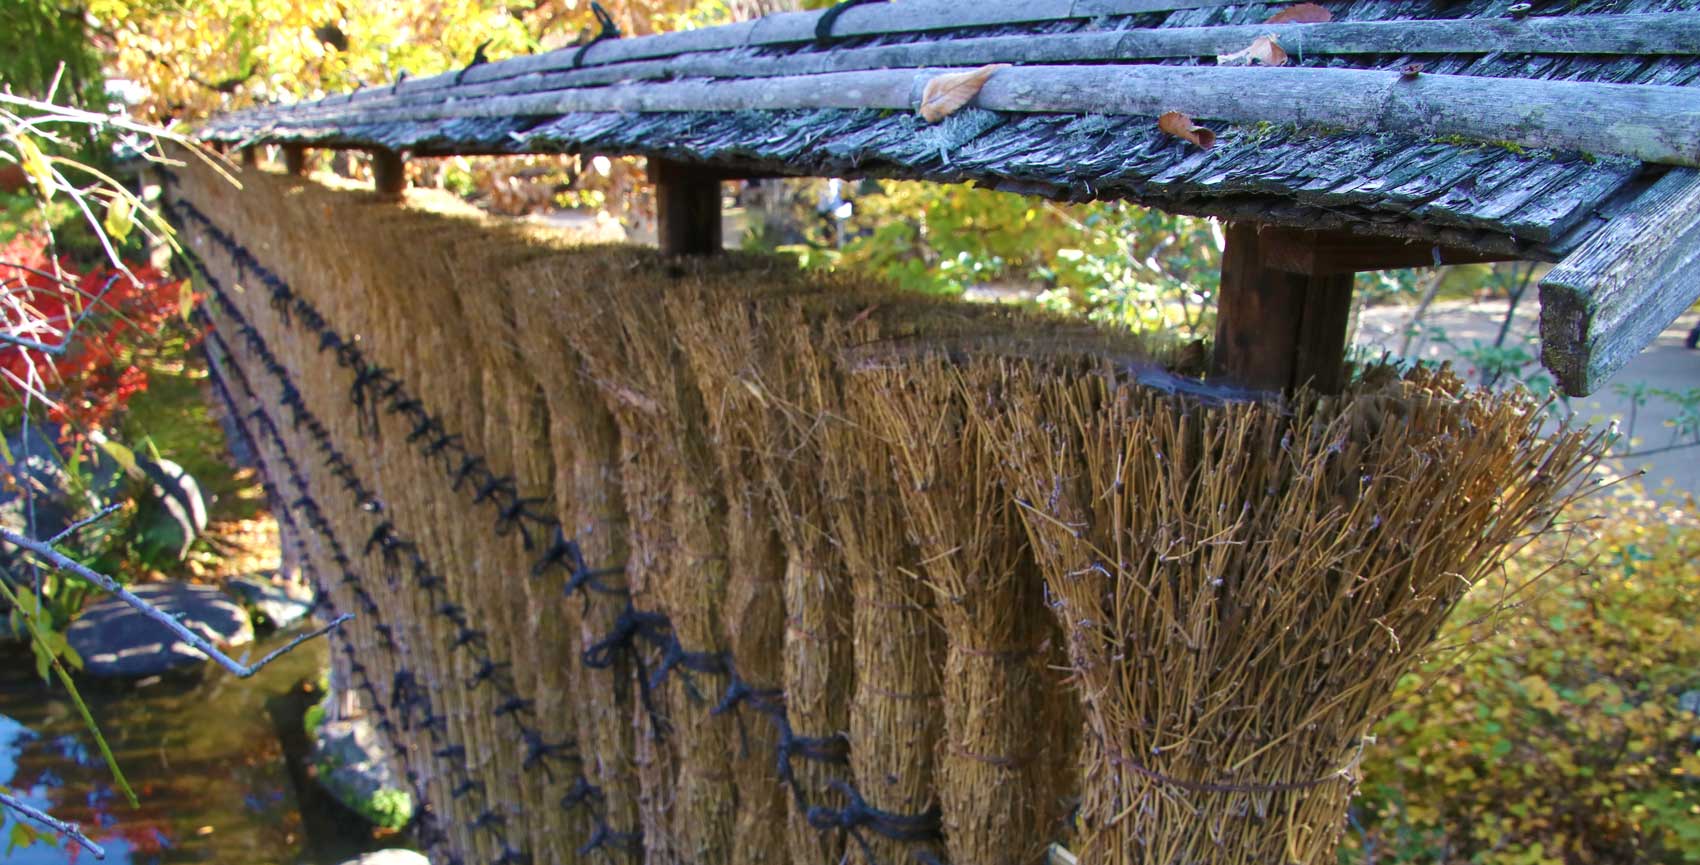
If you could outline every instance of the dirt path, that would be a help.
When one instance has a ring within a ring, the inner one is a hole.
[[[1616,418],[1625,429],[1629,427],[1633,402],[1619,390],[1639,383],[1647,388],[1682,392],[1700,388],[1700,351],[1685,349],[1683,339],[1700,317],[1691,311],[1678,319],[1658,340],[1623,368],[1597,394],[1572,401],[1579,418],[1601,424]],[[1451,359],[1461,367],[1468,368],[1455,347],[1470,348],[1475,342],[1492,345],[1505,311],[1504,300],[1485,303],[1436,304],[1429,312],[1424,326],[1444,329],[1449,345],[1420,337],[1412,342],[1412,348],[1424,358]],[[1654,492],[1668,482],[1667,495],[1674,500],[1684,494],[1700,497],[1700,448],[1689,448],[1617,462],[1623,472],[1646,468],[1645,488]],[[1355,342],[1360,346],[1398,351],[1410,312],[1409,307],[1376,307],[1363,312]],[[1633,428],[1637,451],[1649,451],[1669,445],[1676,409],[1669,401],[1652,396],[1634,415]],[[1504,345],[1524,347],[1531,359],[1538,357],[1538,302],[1527,298]],[[1531,360],[1526,372],[1539,372],[1538,360]]]

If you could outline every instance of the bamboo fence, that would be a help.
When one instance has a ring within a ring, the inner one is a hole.
[[[342,647],[446,857],[511,865],[634,856],[653,863],[882,862],[1031,863],[1062,842],[1089,862],[1331,862],[1358,777],[1358,758],[1398,679],[1415,668],[1459,597],[1583,493],[1601,438],[1553,427],[1529,397],[1468,390],[1446,372],[1364,368],[1344,395],[1254,399],[1202,379],[1189,357],[1095,328],[1015,310],[906,295],[854,276],[812,274],[754,255],[690,262],[498,225],[453,206],[385,206],[360,193],[247,171],[240,191],[185,167],[168,197],[204,286],[209,359],[262,457],[292,538],[336,605],[366,615]]]

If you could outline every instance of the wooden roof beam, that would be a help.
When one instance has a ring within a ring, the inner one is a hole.
[[[1218,298],[1218,320],[1213,367],[1215,372],[1254,389],[1290,391],[1306,384],[1323,393],[1337,392],[1344,384],[1344,364],[1355,273],[1412,267],[1514,260],[1510,257],[1341,231],[1304,230],[1238,222],[1229,225]]]
[[[1540,283],[1542,360],[1567,395],[1583,396],[1598,390],[1610,376],[1648,345],[1680,315],[1700,299],[1700,170],[1675,168],[1649,187],[1629,211],[1615,218],[1561,262]]]
[[[457,83],[454,77],[438,78],[433,86],[420,86],[412,79],[390,88],[371,88],[309,104],[330,108],[394,106],[498,95],[515,95],[635,81],[692,78],[754,78],[894,68],[976,66],[993,63],[1097,63],[1212,57],[1241,50],[1261,35],[1275,35],[1291,53],[1304,56],[1370,54],[1374,55],[1527,53],[1540,54],[1700,54],[1700,13],[1610,14],[1514,19],[1473,18],[1113,30],[1034,36],[959,37],[789,55],[761,56],[742,48],[602,65],[573,66],[568,58],[497,77]]]
[[[1371,236],[1344,231],[1324,231],[1265,226],[1259,231],[1259,247],[1263,266],[1286,272],[1311,275],[1333,275],[1384,270],[1521,260],[1517,257],[1437,244],[1425,244],[1392,237]]]

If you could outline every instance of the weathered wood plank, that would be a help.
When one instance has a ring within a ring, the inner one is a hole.
[[[486,76],[453,87],[366,90],[341,101],[303,104],[295,110],[300,117],[348,104],[397,106],[439,101],[448,93],[460,98],[531,93],[568,87],[599,86],[623,82],[685,78],[755,78],[908,67],[977,66],[993,63],[1045,64],[1211,57],[1239,50],[1261,35],[1275,35],[1293,56],[1369,54],[1484,54],[1503,52],[1543,54],[1700,54],[1700,13],[1597,15],[1512,19],[1479,18],[1126,30],[1033,36],[967,37],[784,56],[762,56],[744,49],[687,54],[665,59],[571,68],[570,59],[536,64],[524,73]]]
[[[1542,360],[1568,395],[1583,396],[1593,392],[1700,298],[1700,171],[1676,168],[1665,175],[1636,200],[1632,208],[1603,227],[1550,272],[1540,283]]]
[[[1011,67],[992,76],[974,103],[982,108],[1008,112],[1142,115],[1153,119],[1170,109],[1217,121],[1286,123],[1369,132],[1394,131],[1411,134],[1508,141],[1524,146],[1627,155],[1648,162],[1700,167],[1700,88],[1423,74],[1411,80],[1396,72],[1314,68],[1251,68],[1102,65]],[[696,112],[814,108],[915,110],[926,82],[947,69],[866,71],[752,80],[632,84],[467,101],[449,100],[437,106],[393,110],[349,111],[315,119],[320,124],[408,121],[458,117],[501,117],[592,112]]]

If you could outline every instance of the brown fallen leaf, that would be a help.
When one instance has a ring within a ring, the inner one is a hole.
[[[1267,34],[1256,38],[1248,47],[1232,54],[1218,55],[1216,59],[1220,66],[1247,66],[1251,65],[1284,66],[1289,56],[1280,45],[1277,36],[1273,34]]]
[[[1401,78],[1404,80],[1413,80],[1419,77],[1425,67],[1424,63],[1412,63],[1405,66],[1401,71]]]
[[[1266,23],[1274,24],[1291,23],[1325,23],[1332,20],[1332,15],[1328,10],[1314,3],[1300,3],[1286,8],[1267,19]]]
[[[1205,150],[1211,149],[1214,145],[1216,137],[1214,132],[1207,128],[1196,125],[1190,116],[1177,111],[1169,111],[1159,117],[1159,128],[1163,132],[1190,142]]]
[[[1006,63],[986,65],[968,72],[942,74],[928,81],[924,89],[919,111],[922,118],[930,123],[937,123],[954,113],[976,96],[992,74],[1011,65]]]

